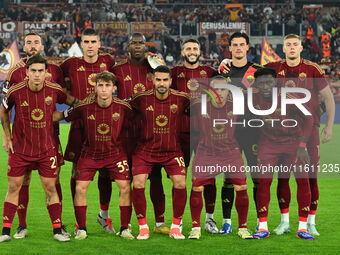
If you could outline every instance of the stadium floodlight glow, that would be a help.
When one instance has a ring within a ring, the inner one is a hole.
[[[285,87],[281,89],[281,113],[284,117],[287,112],[287,105],[294,105],[305,115],[312,115],[304,106],[303,104],[308,102],[311,97],[310,91],[304,88],[297,88]],[[244,115],[244,94],[240,88],[231,84],[227,84],[219,83],[212,86],[216,89],[227,89],[231,92],[233,99],[233,115]],[[274,113],[277,108],[278,104],[278,88],[274,87],[272,91],[272,105],[270,109],[262,110],[256,109],[253,104],[253,88],[248,88],[247,93],[247,103],[249,111],[255,115],[260,116],[266,116]],[[206,116],[207,112],[207,95],[202,93],[201,98],[202,105],[201,106],[201,114]],[[296,94],[296,93],[305,95],[304,97],[298,98],[288,98],[287,94],[291,93]],[[212,97],[212,95],[209,96]]]

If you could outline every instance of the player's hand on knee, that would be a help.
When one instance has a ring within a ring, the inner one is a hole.
[[[331,140],[332,134],[332,128],[327,126],[327,124],[323,129],[321,133],[321,137],[323,137],[322,142],[323,143],[325,143]]]
[[[295,163],[299,160],[303,163],[301,164],[308,164],[310,163],[310,159],[307,151],[306,148],[302,147],[298,147],[296,160]]]

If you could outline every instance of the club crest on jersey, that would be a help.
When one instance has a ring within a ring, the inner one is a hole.
[[[284,86],[287,87],[296,87],[296,85],[294,81],[293,80],[290,80],[286,81]]]
[[[152,73],[147,73],[147,75],[146,76],[148,81],[152,81],[153,75]]]
[[[178,106],[176,104],[172,104],[170,107],[170,109],[172,113],[176,113],[178,109]]]
[[[247,80],[250,84],[251,83],[254,81],[254,76],[253,75],[249,75],[248,77],[247,75]]]
[[[101,72],[106,71],[107,67],[108,66],[104,63],[101,63],[100,66],[100,70]]]
[[[97,128],[97,132],[100,134],[104,135],[108,133],[110,130],[110,128],[107,124],[103,123],[101,124],[99,124]]]
[[[198,81],[195,79],[190,79],[187,83],[188,90],[189,89],[192,91],[194,91],[198,89],[199,85]]]
[[[120,114],[116,112],[117,113],[112,114],[112,117],[114,121],[118,121],[120,117]]]
[[[36,108],[32,110],[31,114],[31,118],[36,121],[40,121],[43,118],[44,114],[42,110],[38,108]]]
[[[44,100],[47,105],[51,105],[52,101],[52,97],[48,96],[44,99]]]
[[[299,78],[302,82],[303,81],[306,79],[307,75],[307,74],[303,72],[299,74]]]
[[[88,82],[91,86],[95,86],[96,84],[96,83],[95,79],[97,74],[95,73],[93,73],[89,75],[88,78]]]
[[[168,120],[167,116],[163,115],[158,115],[156,118],[156,124],[161,127],[164,127],[166,124],[167,126]]]
[[[133,90],[135,94],[139,92],[141,92],[145,91],[145,87],[144,84],[140,83],[138,83],[134,86]]]
[[[207,72],[205,70],[201,70],[200,73],[201,78],[207,78]]]

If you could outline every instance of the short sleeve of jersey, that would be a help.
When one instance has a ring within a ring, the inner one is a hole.
[[[69,77],[69,72],[72,60],[72,58],[70,59],[66,59],[60,66],[61,69],[64,77],[67,78],[65,77]]]
[[[317,91],[321,91],[322,90],[329,85],[325,77],[324,73],[320,67],[318,66],[316,67],[311,67],[314,69],[313,74],[314,72],[314,77],[312,78],[316,79],[314,83],[315,84],[316,84]]]
[[[2,104],[6,110],[11,110],[15,103],[14,97],[12,92],[11,94],[11,90],[10,89],[3,99]]]
[[[58,89],[57,92],[57,103],[62,104],[64,104],[65,103],[67,98],[67,94],[62,91]]]
[[[64,76],[63,72],[59,66],[56,66],[55,70],[56,72],[56,76],[57,78],[56,83],[60,85],[62,88],[66,88],[66,85]]]

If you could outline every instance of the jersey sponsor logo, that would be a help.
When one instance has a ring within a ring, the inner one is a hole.
[[[168,120],[167,116],[163,115],[158,115],[156,118],[156,124],[161,127],[163,127],[167,125],[168,124]]]
[[[203,78],[206,78],[207,76],[207,72],[205,70],[201,70],[200,72],[200,76]]]
[[[307,74],[303,72],[299,74],[299,78],[302,82],[303,81],[306,79],[307,75]]]
[[[112,117],[114,121],[118,121],[120,117],[120,113],[116,112],[113,114],[112,113]]]
[[[124,79],[124,81],[131,81],[132,79],[128,74]]]
[[[29,106],[29,105],[26,100],[20,105],[20,106],[24,107]]]
[[[89,75],[88,78],[88,82],[91,86],[95,86],[96,84],[96,83],[95,79],[97,74],[95,73],[93,73]]]
[[[80,66],[77,70],[78,71],[85,71],[85,70],[84,66]]]
[[[225,129],[224,125],[215,125],[217,126],[213,127],[213,131],[216,133],[222,133]]]
[[[44,114],[42,110],[38,108],[36,108],[32,110],[31,114],[31,118],[36,121],[40,121],[43,118]]]
[[[141,83],[137,83],[134,87],[133,90],[135,94],[139,92],[142,92],[146,90],[145,86],[143,86],[145,85]]]
[[[185,78],[185,74],[182,72],[176,77],[179,78]]]
[[[285,76],[285,71],[283,70],[278,73],[278,74],[282,76]]]
[[[193,91],[197,90],[199,86],[199,84],[197,80],[195,79],[190,79],[187,83],[188,90],[189,89]]]
[[[52,101],[52,97],[48,96],[44,99],[44,100],[47,105],[51,105]]]
[[[90,117],[89,115],[87,119],[91,120],[95,120],[95,118],[93,114],[90,115]]]
[[[148,111],[154,111],[154,109],[152,105],[151,105],[145,109]]]
[[[176,104],[172,104],[170,107],[170,109],[172,113],[176,113],[178,109],[178,106]]]
[[[101,124],[99,124],[97,128],[98,133],[103,135],[107,134],[110,130],[110,128],[107,124],[103,123]]]

